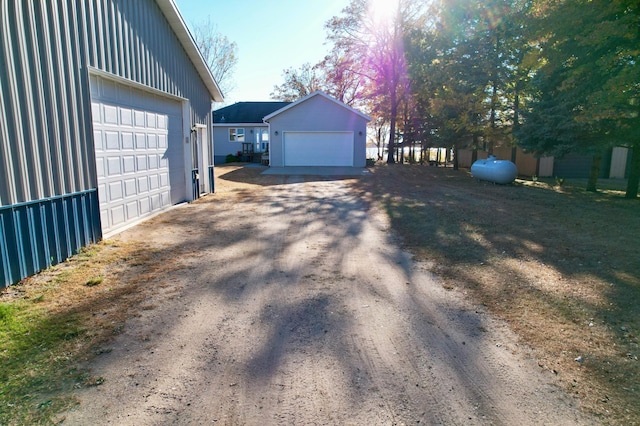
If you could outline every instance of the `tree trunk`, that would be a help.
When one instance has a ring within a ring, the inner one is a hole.
[[[602,153],[597,153],[599,154],[594,155],[592,162],[589,179],[588,181],[586,190],[590,192],[597,192],[597,182],[600,169],[600,166],[602,158]]]
[[[459,169],[458,156],[458,147],[456,146],[454,146],[454,152],[453,165],[453,169],[457,171]]]
[[[496,28],[495,43],[495,62],[492,68],[492,89],[490,115],[490,136],[487,150],[489,155],[493,155],[496,133],[496,122],[498,98],[498,70],[500,61],[499,57],[500,45],[500,38],[498,34],[499,28]]]
[[[471,164],[473,164],[478,158],[478,136],[474,134],[473,136],[472,151],[472,155]]]
[[[395,145],[394,141],[395,133],[395,129],[396,121],[392,114],[392,116],[390,122],[390,130],[388,148],[387,164],[391,164],[395,163],[394,157],[395,153]]]
[[[631,148],[632,154],[627,187],[625,195],[625,198],[633,199],[637,198],[639,188],[640,174],[640,142],[639,142]]]
[[[514,110],[514,119],[512,129],[512,135],[517,132],[520,125],[519,120],[520,98],[519,94],[520,92],[519,88],[520,84],[520,80],[518,79],[515,86]],[[515,165],[517,154],[517,145],[513,145],[511,152],[511,160]]]

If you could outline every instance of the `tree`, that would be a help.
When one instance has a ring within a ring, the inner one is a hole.
[[[566,0],[558,3],[540,1],[538,5],[539,17],[534,22],[544,63],[534,78],[536,94],[525,116],[525,122],[518,133],[520,145],[536,152],[558,154],[574,151],[594,154],[594,169],[587,189],[594,191],[600,154],[606,149],[616,144],[625,144],[632,149],[632,163],[626,197],[636,199],[640,174],[640,47],[640,4],[631,0],[594,1],[584,0]]]
[[[350,73],[361,76],[366,87],[363,92],[370,99],[378,98],[388,106],[379,110],[388,112],[389,129],[388,163],[395,162],[394,157],[397,121],[402,99],[408,92],[408,78],[404,53],[404,35],[413,25],[417,25],[426,2],[413,0],[398,0],[394,2],[384,2],[380,0],[352,0],[339,16],[334,17],[325,25],[329,32],[328,39],[334,43],[334,52],[338,57],[347,58],[343,63]]]
[[[325,85],[325,78],[319,66],[306,63],[298,70],[290,68],[283,71],[284,84],[274,86],[273,92],[270,95],[271,98],[279,101],[292,102],[297,100],[319,90],[323,90]]]
[[[366,83],[360,73],[353,71],[357,68],[353,62],[354,58],[348,56],[334,48],[317,66],[323,72],[324,84],[324,89],[328,94],[344,103],[353,107],[363,107],[363,100],[365,96]]]
[[[223,93],[227,93],[234,89],[233,72],[238,61],[237,54],[238,50],[236,42],[232,42],[225,36],[219,33],[215,24],[213,24],[209,16],[207,20],[193,26],[193,36],[196,43],[215,80]]]
[[[429,145],[452,148],[456,154],[459,148],[470,146],[474,149],[485,149],[490,152],[497,146],[514,146],[513,132],[522,122],[521,111],[528,98],[527,88],[532,72],[539,66],[536,52],[531,45],[526,25],[532,4],[530,0],[489,0],[478,2],[467,0],[458,0],[454,2],[440,2],[430,11],[428,25],[411,33],[405,42],[412,101],[416,106],[415,110],[426,131]],[[457,155],[454,155],[453,168],[457,167]]]

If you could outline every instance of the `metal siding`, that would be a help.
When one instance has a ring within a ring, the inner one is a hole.
[[[0,287],[5,287],[39,271],[63,261],[79,251],[81,247],[97,241],[100,235],[97,190],[92,190],[79,193],[0,208]]]
[[[211,100],[206,88],[193,67],[185,66],[189,58],[157,5],[151,0],[136,1],[112,0],[19,2],[0,0],[0,16],[5,23],[0,30],[0,79],[0,136],[3,142],[0,152],[0,177],[3,183],[0,193],[0,205],[7,205],[85,190],[95,186],[95,173],[92,161],[92,143],[87,65],[145,84],[173,95],[190,99],[192,123],[209,123]]]
[[[161,10],[153,0],[54,0],[28,1],[0,0],[0,98],[0,286],[9,285],[43,268],[66,259],[82,246],[99,240],[101,236],[88,69],[92,67],[179,97],[189,99],[191,124],[202,123],[211,128],[211,99],[208,90]]]
[[[589,155],[576,153],[569,153],[563,157],[554,159],[554,176],[566,178],[589,178],[593,157]],[[608,149],[602,156],[598,178],[608,178],[610,169],[612,149]]]

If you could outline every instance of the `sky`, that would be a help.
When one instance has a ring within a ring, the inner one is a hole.
[[[190,29],[210,17],[213,24],[217,25],[218,32],[237,44],[238,61],[233,76],[235,87],[230,93],[225,93],[225,105],[243,101],[268,101],[274,86],[284,83],[283,71],[292,67],[297,70],[306,62],[314,64],[320,61],[330,50],[330,46],[325,44],[327,33],[323,25],[332,17],[339,15],[342,9],[348,5],[349,0],[174,0],[179,10]],[[214,109],[223,105],[218,103]]]

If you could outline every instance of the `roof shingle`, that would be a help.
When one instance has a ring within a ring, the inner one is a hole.
[[[290,104],[290,102],[239,102],[232,105],[213,111],[213,122],[217,124],[227,123],[231,124],[236,123],[263,123],[262,118]]]

